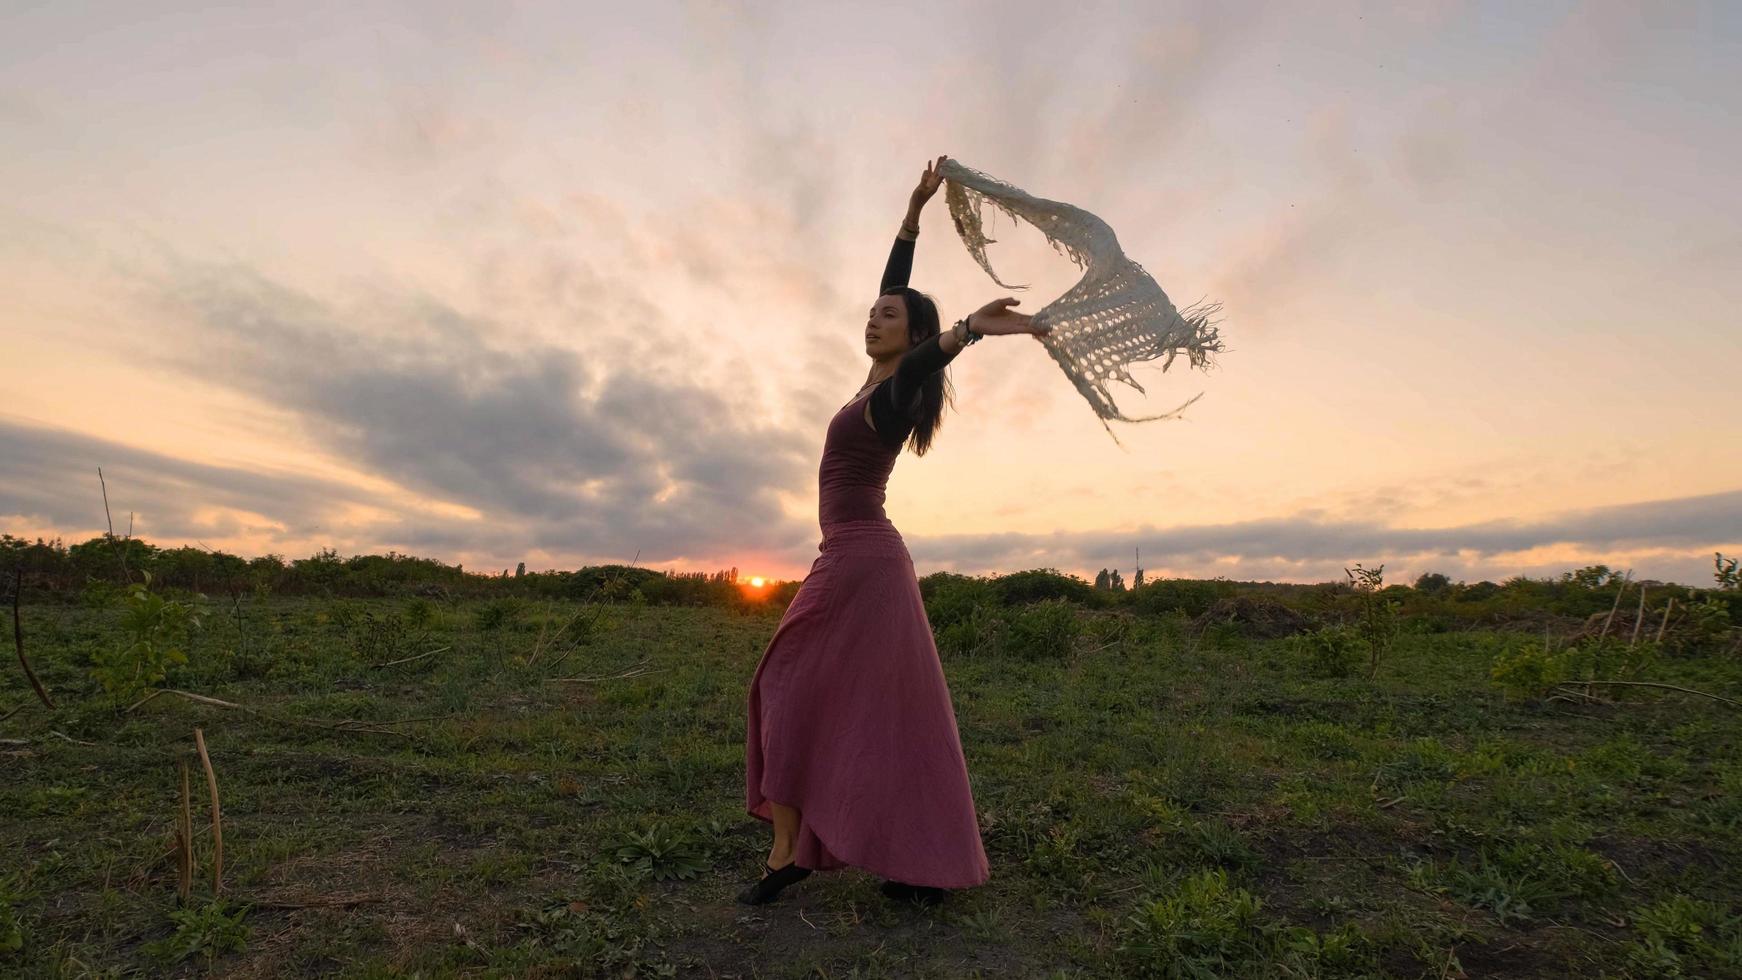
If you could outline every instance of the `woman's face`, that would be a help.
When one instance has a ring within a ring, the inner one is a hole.
[[[874,360],[879,361],[902,355],[910,348],[906,303],[901,295],[884,295],[878,297],[870,309],[865,334],[866,353]]]

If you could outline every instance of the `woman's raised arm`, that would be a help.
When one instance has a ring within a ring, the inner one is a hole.
[[[939,156],[934,163],[928,163],[911,195],[906,215],[891,250],[880,284],[880,294],[890,288],[908,285],[911,275],[915,244],[919,230],[919,217],[924,206],[942,184],[941,165],[947,156]]]

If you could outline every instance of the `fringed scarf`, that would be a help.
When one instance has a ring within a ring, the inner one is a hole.
[[[1125,369],[1131,363],[1162,358],[1164,372],[1183,351],[1192,367],[1206,367],[1212,354],[1223,350],[1213,318],[1220,304],[1206,301],[1178,311],[1149,273],[1123,253],[1112,229],[1099,217],[1069,204],[1036,198],[1013,186],[947,158],[940,171],[947,181],[946,200],[956,228],[973,257],[1001,287],[1026,289],[1000,281],[987,260],[986,246],[996,241],[985,237],[981,213],[988,202],[1013,218],[1024,220],[1038,228],[1053,246],[1085,270],[1082,278],[1069,290],[1033,315],[1052,330],[1038,338],[1113,435],[1106,419],[1137,422],[1171,418],[1202,396],[1202,392],[1166,414],[1133,418],[1121,412],[1108,392],[1109,379],[1117,379],[1146,394],[1145,390]]]

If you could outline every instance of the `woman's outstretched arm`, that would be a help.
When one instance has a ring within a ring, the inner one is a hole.
[[[935,163],[929,163],[920,176],[918,184],[910,196],[907,212],[891,250],[880,284],[880,294],[890,288],[908,285],[911,275],[915,244],[919,230],[919,218],[925,204],[935,193],[942,181],[941,165],[946,156],[939,156]]]

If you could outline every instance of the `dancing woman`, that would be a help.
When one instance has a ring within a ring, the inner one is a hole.
[[[910,555],[884,510],[887,480],[904,444],[923,455],[932,443],[951,392],[943,367],[982,335],[1043,334],[1049,329],[1010,309],[1017,299],[996,299],[943,332],[934,300],[908,286],[921,210],[942,184],[943,156],[926,167],[913,193],[865,327],[865,351],[872,361],[864,388],[835,414],[827,427],[819,475],[820,553],[780,622],[752,678],[747,699],[747,811],[774,827],[765,876],[738,895],[741,902],[761,905],[813,871],[856,866],[886,879],[881,890],[891,898],[935,902],[951,889],[980,885],[990,877],[953,709]]]

